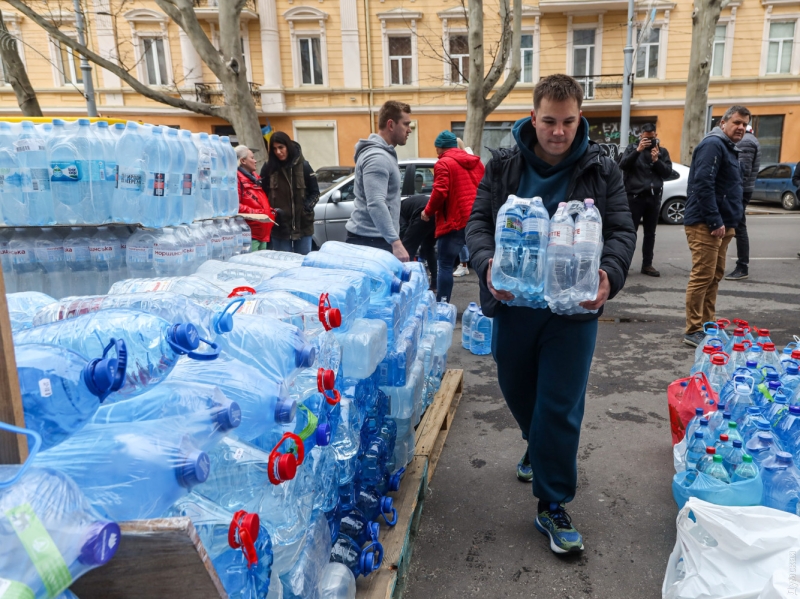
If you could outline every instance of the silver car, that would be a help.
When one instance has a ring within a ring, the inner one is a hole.
[[[664,182],[660,215],[663,221],[668,224],[675,225],[683,225],[685,206],[687,195],[687,188],[689,171],[689,167],[676,163],[672,163],[673,173],[672,177]]]
[[[332,186],[321,194],[319,201],[315,207],[315,215],[313,241],[314,245],[319,248],[327,240],[344,241],[347,234],[345,226],[353,210],[354,202],[354,186],[355,176],[351,175]],[[437,159],[418,158],[420,159],[403,160],[399,162],[401,177],[401,200],[412,195],[421,194],[431,194],[433,183],[433,169]]]

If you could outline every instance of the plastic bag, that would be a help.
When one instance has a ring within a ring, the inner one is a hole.
[[[764,507],[733,507],[717,506],[692,497],[677,516],[677,541],[668,562],[662,589],[662,599],[756,599],[769,583],[771,576],[775,581],[787,576],[795,581],[796,556],[800,548],[800,517]],[[767,594],[765,598],[773,599],[783,595]],[[798,585],[794,582],[790,589],[796,590]]]
[[[687,378],[676,380],[668,386],[668,400],[673,446],[685,437],[685,427],[695,414],[695,408],[703,407],[705,413],[716,409],[718,396],[709,383],[704,373],[698,372]]]
[[[756,506],[760,504],[763,490],[763,484],[760,472],[756,478],[732,483],[725,483],[704,473],[691,470],[677,473],[673,478],[672,486],[673,496],[679,508],[683,508],[690,497],[695,497],[717,505],[738,506]],[[688,481],[692,482],[686,487]]]

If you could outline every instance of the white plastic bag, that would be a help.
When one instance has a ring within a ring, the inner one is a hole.
[[[757,599],[789,599],[797,597],[800,585],[796,573],[796,565],[793,561],[789,569],[779,570],[775,572],[759,595]]]
[[[731,507],[714,505],[691,497],[677,517],[677,541],[669,560],[662,588],[662,599],[777,599],[784,596],[778,591],[767,591],[770,583],[777,589],[787,588],[789,594],[799,591],[796,573],[796,560],[800,547],[800,517],[766,507]],[[789,587],[782,585],[781,580],[788,580]]]

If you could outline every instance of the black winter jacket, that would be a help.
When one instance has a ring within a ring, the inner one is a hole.
[[[761,152],[759,140],[751,132],[746,132],[742,140],[735,146],[740,150],[739,155],[739,161],[742,172],[743,186],[743,193],[752,193],[754,190],[755,183],[760,167]]]
[[[723,226],[734,229],[740,222],[743,212],[742,174],[736,146],[719,127],[715,127],[694,149],[689,173],[684,218],[684,226],[706,224],[711,232]]]
[[[586,152],[573,168],[568,187],[565,201],[593,198],[602,217],[604,244],[600,267],[607,273],[611,289],[609,299],[613,298],[623,287],[634,252],[636,236],[620,171],[613,160],[605,156],[599,145],[591,141]],[[481,308],[486,316],[493,316],[498,303],[489,291],[486,282],[487,270],[495,249],[495,228],[497,213],[510,194],[516,195],[524,165],[524,159],[518,147],[492,150],[492,158],[486,166],[484,177],[478,188],[476,199],[466,229],[466,238],[471,263],[479,276]],[[599,316],[603,309],[596,314],[568,316],[564,318],[578,320],[590,320]]]
[[[659,159],[653,163],[649,149],[639,152],[636,144],[629,144],[619,160],[619,166],[623,173],[624,182],[627,193],[633,195],[651,195],[660,197],[662,193],[664,180],[670,177],[672,173],[672,163],[668,152],[664,147],[659,147]]]

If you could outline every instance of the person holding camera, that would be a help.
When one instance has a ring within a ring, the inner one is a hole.
[[[667,150],[660,146],[660,142],[656,135],[656,128],[654,124],[648,123],[642,126],[639,145],[629,144],[619,160],[619,166],[622,171],[630,209],[633,219],[634,228],[638,232],[639,224],[643,226],[644,236],[642,246],[642,264],[641,273],[650,276],[659,277],[661,273],[652,266],[654,254],[655,236],[660,210],[664,180],[672,175],[672,164]]]

